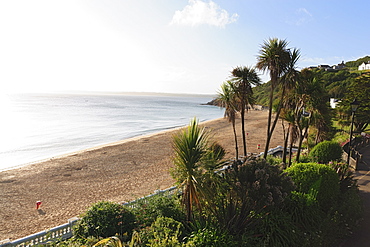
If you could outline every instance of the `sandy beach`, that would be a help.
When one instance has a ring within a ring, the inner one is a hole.
[[[152,193],[156,190],[170,187],[175,184],[169,172],[172,165],[172,136],[179,129],[175,129],[146,136],[142,136],[111,144],[51,159],[12,170],[0,172],[0,240],[9,239],[13,240],[22,237],[65,223],[71,218],[77,216],[93,203],[103,200],[119,202],[129,201]],[[247,148],[247,152],[258,153],[263,151],[266,137],[267,111],[251,111],[246,114]],[[225,119],[217,119],[202,123],[212,131],[214,140],[218,141],[227,151],[227,155],[231,158],[235,155],[234,142],[231,124]],[[283,132],[281,123],[278,122],[270,148],[283,144]],[[36,204],[38,200],[43,201],[40,210],[36,210]],[[240,137],[240,122],[238,118],[237,125]],[[259,143],[262,149],[256,148]]]

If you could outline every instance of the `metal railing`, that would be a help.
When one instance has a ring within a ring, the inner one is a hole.
[[[351,166],[353,170],[357,170],[358,163],[362,161],[362,154],[358,151],[362,148],[369,145],[370,143],[370,139],[368,135],[364,135],[366,136],[362,136],[362,138],[353,138],[351,142],[351,152],[349,152],[349,140],[343,147],[343,159],[347,161],[349,153],[351,154],[351,157],[349,157],[349,162],[350,168]]]
[[[78,217],[76,217],[69,220],[68,219],[68,223],[54,227],[50,229],[33,234],[26,237],[15,240],[14,241],[4,240],[0,242],[0,246],[3,247],[17,246],[18,247],[25,247],[32,246],[40,244],[44,244],[51,241],[68,239],[68,238],[72,237],[73,233],[72,232],[73,225],[78,221]]]

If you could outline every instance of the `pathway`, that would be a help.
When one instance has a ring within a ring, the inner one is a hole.
[[[362,162],[358,165],[358,169],[355,173],[355,176],[358,181],[359,188],[361,197],[363,198],[364,208],[364,216],[362,221],[351,237],[345,242],[340,247],[370,247],[370,236],[369,238],[370,232],[370,146],[366,146],[359,151],[363,154]]]

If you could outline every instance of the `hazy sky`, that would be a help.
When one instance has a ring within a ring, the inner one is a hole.
[[[241,65],[254,66],[260,47],[264,40],[273,37],[289,40],[290,46],[301,49],[302,57],[299,63],[300,68],[322,64],[334,65],[343,61],[354,60],[370,54],[370,43],[369,20],[370,2],[366,0],[351,1],[309,0],[127,0],[0,0],[0,93],[17,92],[38,92],[68,90],[156,92],[191,93],[215,93],[222,82],[228,79],[232,68]],[[262,75],[263,81],[267,79],[267,75]]]

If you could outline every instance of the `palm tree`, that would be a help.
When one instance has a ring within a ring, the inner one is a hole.
[[[201,196],[205,197],[205,189],[202,188],[203,178],[204,178],[203,174],[214,170],[224,164],[219,160],[222,160],[225,153],[223,148],[219,145],[214,143],[210,144],[209,139],[210,133],[206,131],[204,127],[200,128],[197,121],[194,117],[189,126],[181,131],[173,137],[173,146],[175,154],[174,159],[175,168],[172,174],[182,190],[182,201],[185,207],[188,222],[192,220],[192,213],[194,204],[201,211]]]
[[[282,83],[280,79],[281,76],[284,75],[292,61],[292,56],[290,51],[287,47],[288,43],[286,40],[280,40],[276,38],[272,38],[264,42],[261,48],[256,67],[261,70],[270,72],[271,85],[269,99],[269,111],[267,131],[267,136],[265,149],[264,154],[264,158],[266,158],[271,138],[278,119],[281,107],[277,107],[277,113],[274,121],[272,124],[272,109],[274,96],[274,92],[278,85]]]
[[[222,91],[218,92],[218,96],[216,100],[217,104],[222,107],[225,107],[225,110],[224,117],[227,117],[229,121],[232,125],[233,129],[235,144],[235,152],[236,152],[235,156],[237,160],[239,156],[238,153],[238,143],[236,130],[235,126],[236,116],[240,104],[238,104],[235,94],[234,86],[231,81],[226,81],[228,82],[224,82],[221,86],[221,90]]]
[[[243,146],[244,156],[247,157],[247,148],[245,132],[245,114],[248,105],[253,105],[253,93],[252,86],[259,85],[261,81],[255,69],[250,67],[247,67],[237,67],[232,70],[232,79],[231,79],[235,86],[235,93],[240,102],[240,109],[242,125],[242,132]]]
[[[287,108],[283,108],[280,117],[282,120],[288,123],[288,127],[286,132],[284,136],[284,146],[282,159],[283,164],[285,165],[287,164],[286,159],[287,155],[288,143],[288,141],[290,145],[289,152],[289,159],[288,166],[292,165],[291,164],[291,160],[292,146],[297,136],[297,132],[295,122],[295,115],[292,109],[288,107]],[[283,122],[283,126],[284,128],[284,124]]]

